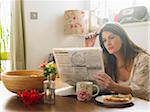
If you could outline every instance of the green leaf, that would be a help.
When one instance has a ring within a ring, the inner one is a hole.
[[[0,60],[9,60],[10,56],[10,53],[8,52],[0,52]]]

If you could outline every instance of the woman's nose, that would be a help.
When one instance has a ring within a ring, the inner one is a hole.
[[[109,40],[107,40],[106,45],[106,46],[110,46],[111,45],[111,41]]]

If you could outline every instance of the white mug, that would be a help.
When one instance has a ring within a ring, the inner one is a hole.
[[[87,81],[83,81],[81,82],[77,82],[76,85],[76,89],[77,99],[80,101],[87,101],[91,100],[92,97],[94,97],[99,94],[100,89],[99,88],[97,85],[93,84],[93,82]],[[95,87],[97,91],[94,95],[93,93],[93,90],[94,86]]]

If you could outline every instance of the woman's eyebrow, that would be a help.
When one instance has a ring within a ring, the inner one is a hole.
[[[108,37],[108,38],[111,37],[115,36],[115,34],[110,34]]]
[[[113,34],[111,34],[107,37],[109,38],[115,35]],[[103,40],[106,38],[102,37]]]

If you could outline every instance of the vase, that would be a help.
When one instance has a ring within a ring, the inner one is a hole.
[[[44,103],[51,104],[55,104],[55,81],[52,80],[51,75],[49,75],[48,77],[47,75],[47,80],[46,80],[42,83],[44,83]]]

